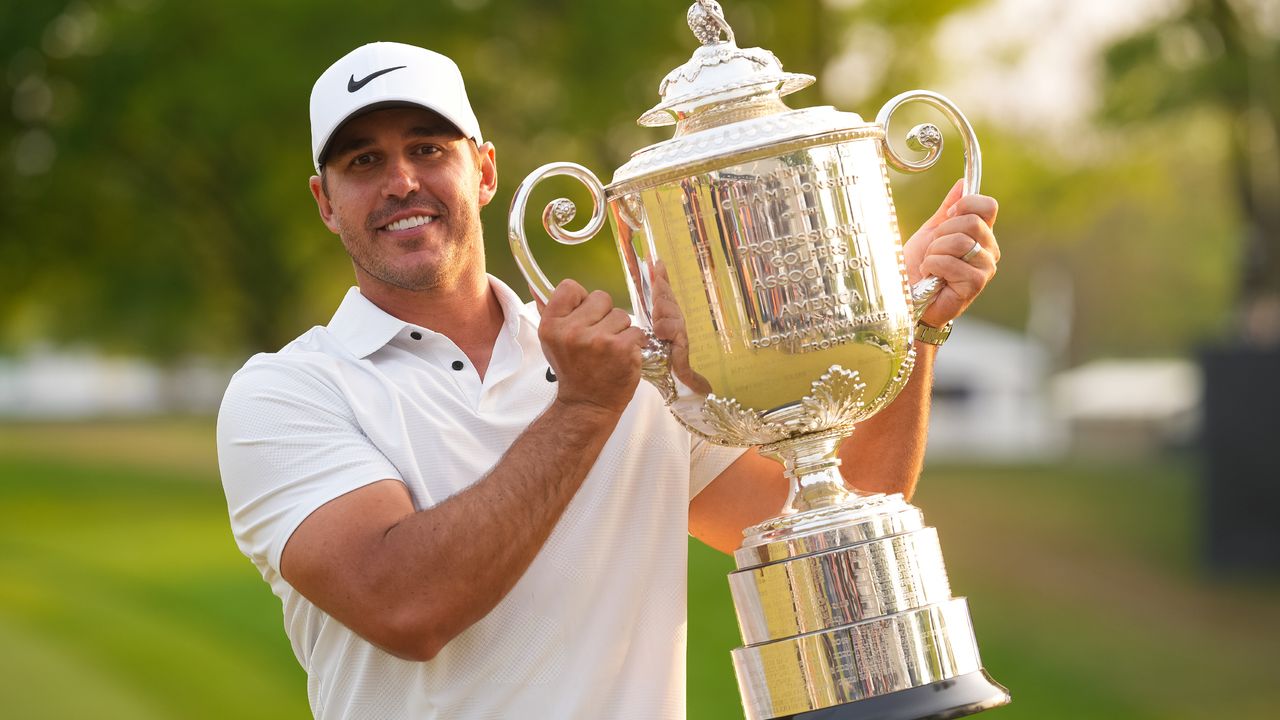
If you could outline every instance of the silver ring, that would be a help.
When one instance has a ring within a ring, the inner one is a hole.
[[[975,240],[973,246],[964,254],[959,258],[965,262],[969,262],[979,254],[983,249],[978,241]]]

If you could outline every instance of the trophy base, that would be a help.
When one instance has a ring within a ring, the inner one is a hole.
[[[944,720],[966,716],[1007,704],[1012,700],[1008,690],[993,680],[985,670],[979,670],[946,680],[827,708],[774,718],[771,720]]]

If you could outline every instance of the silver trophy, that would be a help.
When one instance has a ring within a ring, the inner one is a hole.
[[[902,496],[850,492],[839,473],[838,447],[856,425],[893,401],[913,368],[915,323],[941,286],[933,277],[909,287],[887,167],[913,173],[932,167],[942,151],[942,135],[934,125],[916,126],[906,141],[921,159],[902,158],[885,139],[895,109],[914,100],[934,106],[959,128],[965,148],[965,193],[979,191],[980,149],[971,125],[948,99],[927,91],[905,92],[887,103],[872,124],[828,106],[790,110],[780,98],[815,81],[812,76],[784,72],[774,54],[758,48],[739,48],[717,2],[698,0],[688,11],[689,25],[703,45],[661,82],[661,102],[639,119],[642,125],[676,125],[675,137],[637,151],[605,187],[589,170],[569,162],[544,165],[524,180],[513,198],[508,232],[515,259],[534,292],[545,299],[554,289],[531,255],[523,220],[533,186],[546,177],[566,174],[586,184],[594,201],[592,217],[580,231],[567,230],[576,208],[563,198],[547,205],[542,226],[560,243],[588,241],[610,216],[638,323],[651,334],[642,374],[662,392],[674,416],[692,432],[719,444],[754,447],[783,464],[792,489],[780,515],[747,530],[730,582],[744,645],[732,652],[747,719],[956,718],[1009,702],[1008,692],[990,678],[981,664],[966,602],[952,596],[935,531]]]

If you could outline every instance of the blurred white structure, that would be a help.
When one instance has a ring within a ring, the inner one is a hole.
[[[931,461],[1048,461],[1067,453],[1143,455],[1187,443],[1193,436],[1200,403],[1200,376],[1195,364],[1184,360],[1098,361],[1053,375],[1052,355],[1042,342],[972,317],[965,317],[940,352],[936,368],[928,451]],[[0,358],[0,419],[46,420],[216,412],[234,367],[195,360],[167,370],[140,359],[106,357],[89,351],[71,352],[37,348],[15,358]]]
[[[1052,393],[1058,413],[1070,428],[1073,449],[1081,452],[1140,455],[1155,453],[1172,446],[1189,444],[1195,436],[1201,401],[1201,378],[1199,368],[1191,361],[1176,359],[1096,361],[1059,374],[1053,380]]]
[[[232,371],[207,362],[193,361],[165,370],[143,360],[130,358],[109,358],[90,351],[72,352],[35,348],[17,357],[0,359],[0,417],[28,419],[69,419],[100,416],[133,416],[166,413],[210,413],[216,411]]]
[[[940,349],[936,366],[928,446],[928,458],[950,460],[973,459],[1008,461],[1041,460],[1056,457],[1067,448],[1066,428],[1055,416],[1047,391],[1050,369],[1049,354],[1041,343],[971,316],[958,321],[948,343]]]

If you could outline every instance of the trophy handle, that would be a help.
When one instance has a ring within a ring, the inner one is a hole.
[[[575,163],[559,162],[544,165],[532,172],[518,187],[513,197],[509,214],[509,241],[516,264],[533,292],[541,302],[546,303],[554,288],[532,255],[524,229],[524,216],[533,188],[545,178],[562,175],[573,177],[583,183],[591,195],[593,204],[592,215],[586,226],[575,232],[563,227],[576,216],[577,206],[567,198],[559,198],[548,203],[543,212],[543,226],[550,236],[562,244],[577,245],[594,237],[602,229],[605,219],[605,205],[604,190],[600,180],[588,169]]]
[[[886,130],[882,141],[888,163],[901,172],[916,173],[929,169],[936,163],[942,152],[943,138],[938,128],[931,124],[916,125],[907,135],[906,142],[911,150],[927,153],[918,161],[908,160],[899,155],[888,139],[888,129],[891,116],[902,105],[912,102],[923,102],[941,111],[958,129],[963,140],[965,157],[963,195],[970,195],[980,192],[982,167],[980,146],[972,126],[956,105],[943,95],[931,91],[913,90],[898,95],[888,101],[879,111],[875,122]],[[911,287],[914,320],[918,321],[945,284],[941,279],[930,275]]]
[[[582,229],[573,232],[563,227],[574,219],[577,209],[575,204],[567,198],[559,198],[548,203],[542,214],[543,227],[551,237],[562,244],[575,245],[589,240],[599,233],[604,224],[606,203],[603,185],[589,169],[575,163],[557,162],[541,166],[528,175],[517,188],[511,203],[508,220],[509,242],[516,264],[536,297],[545,304],[555,288],[533,257],[524,228],[524,218],[533,188],[545,178],[562,175],[575,178],[585,185],[592,198],[593,206],[591,218]],[[647,329],[648,342],[642,352],[642,377],[656,386],[663,395],[667,404],[673,402],[677,394],[670,368],[669,342],[659,340]]]

